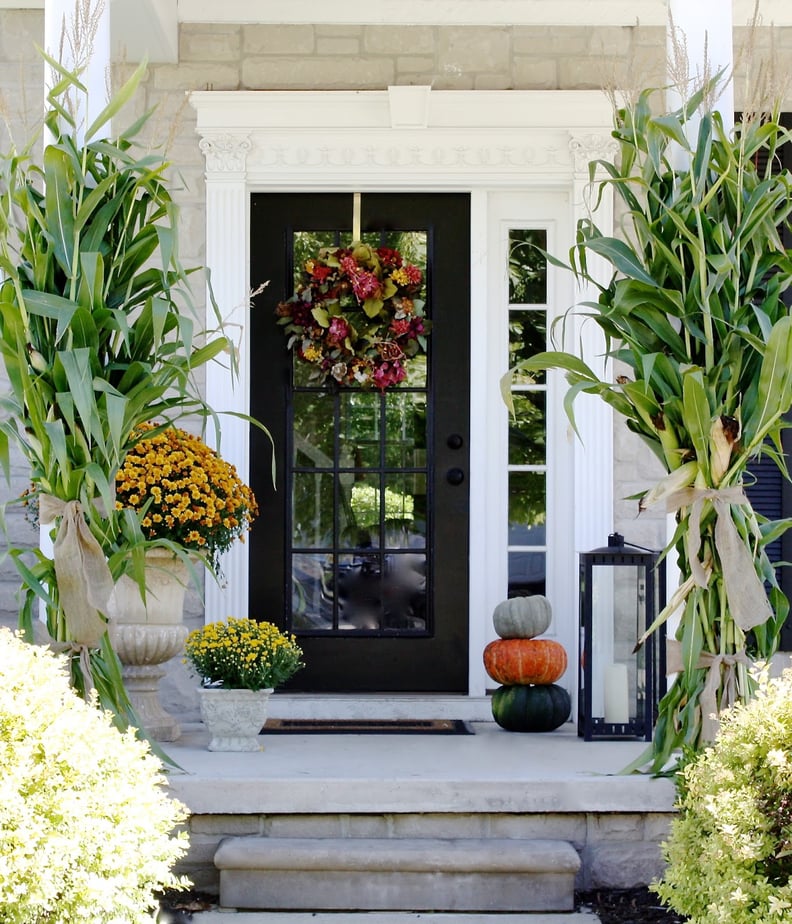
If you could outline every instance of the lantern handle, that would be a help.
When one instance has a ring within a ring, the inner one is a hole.
[[[656,554],[657,550],[641,546],[631,542],[626,542],[623,535],[617,533],[613,533],[608,535],[608,548],[621,548],[626,546],[643,551]]]

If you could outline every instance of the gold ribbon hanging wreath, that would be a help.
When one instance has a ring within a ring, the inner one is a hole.
[[[276,314],[287,338],[287,347],[294,350],[299,360],[313,366],[310,379],[320,385],[330,380],[346,386],[376,387],[381,391],[406,379],[409,360],[426,351],[426,339],[431,323],[424,317],[423,276],[419,268],[405,261],[398,250],[385,247],[374,248],[356,241],[350,248],[322,248],[318,255],[305,262],[300,281],[293,296],[277,306]]]

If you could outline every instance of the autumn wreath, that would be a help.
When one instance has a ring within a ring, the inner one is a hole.
[[[423,275],[419,268],[404,261],[399,251],[388,247],[373,248],[360,242],[349,248],[323,248],[303,265],[300,281],[293,296],[277,306],[276,313],[287,337],[287,348],[293,349],[300,360],[313,366],[311,379],[319,383],[334,381],[342,385],[356,385],[384,389],[405,380],[409,360],[425,351],[430,324],[423,314]]]

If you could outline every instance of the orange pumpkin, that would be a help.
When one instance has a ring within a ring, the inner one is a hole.
[[[485,668],[490,677],[497,682],[504,685],[549,684],[554,683],[562,676],[567,666],[567,655],[562,645],[550,639],[531,639],[515,638],[496,640],[487,645],[483,654]]]

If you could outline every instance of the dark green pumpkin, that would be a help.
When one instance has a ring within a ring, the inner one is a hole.
[[[571,703],[570,696],[564,688],[555,684],[546,685],[521,685],[501,686],[493,693],[491,705],[493,716],[497,724],[508,731],[529,732],[543,732],[555,730],[569,718],[571,711]]]

